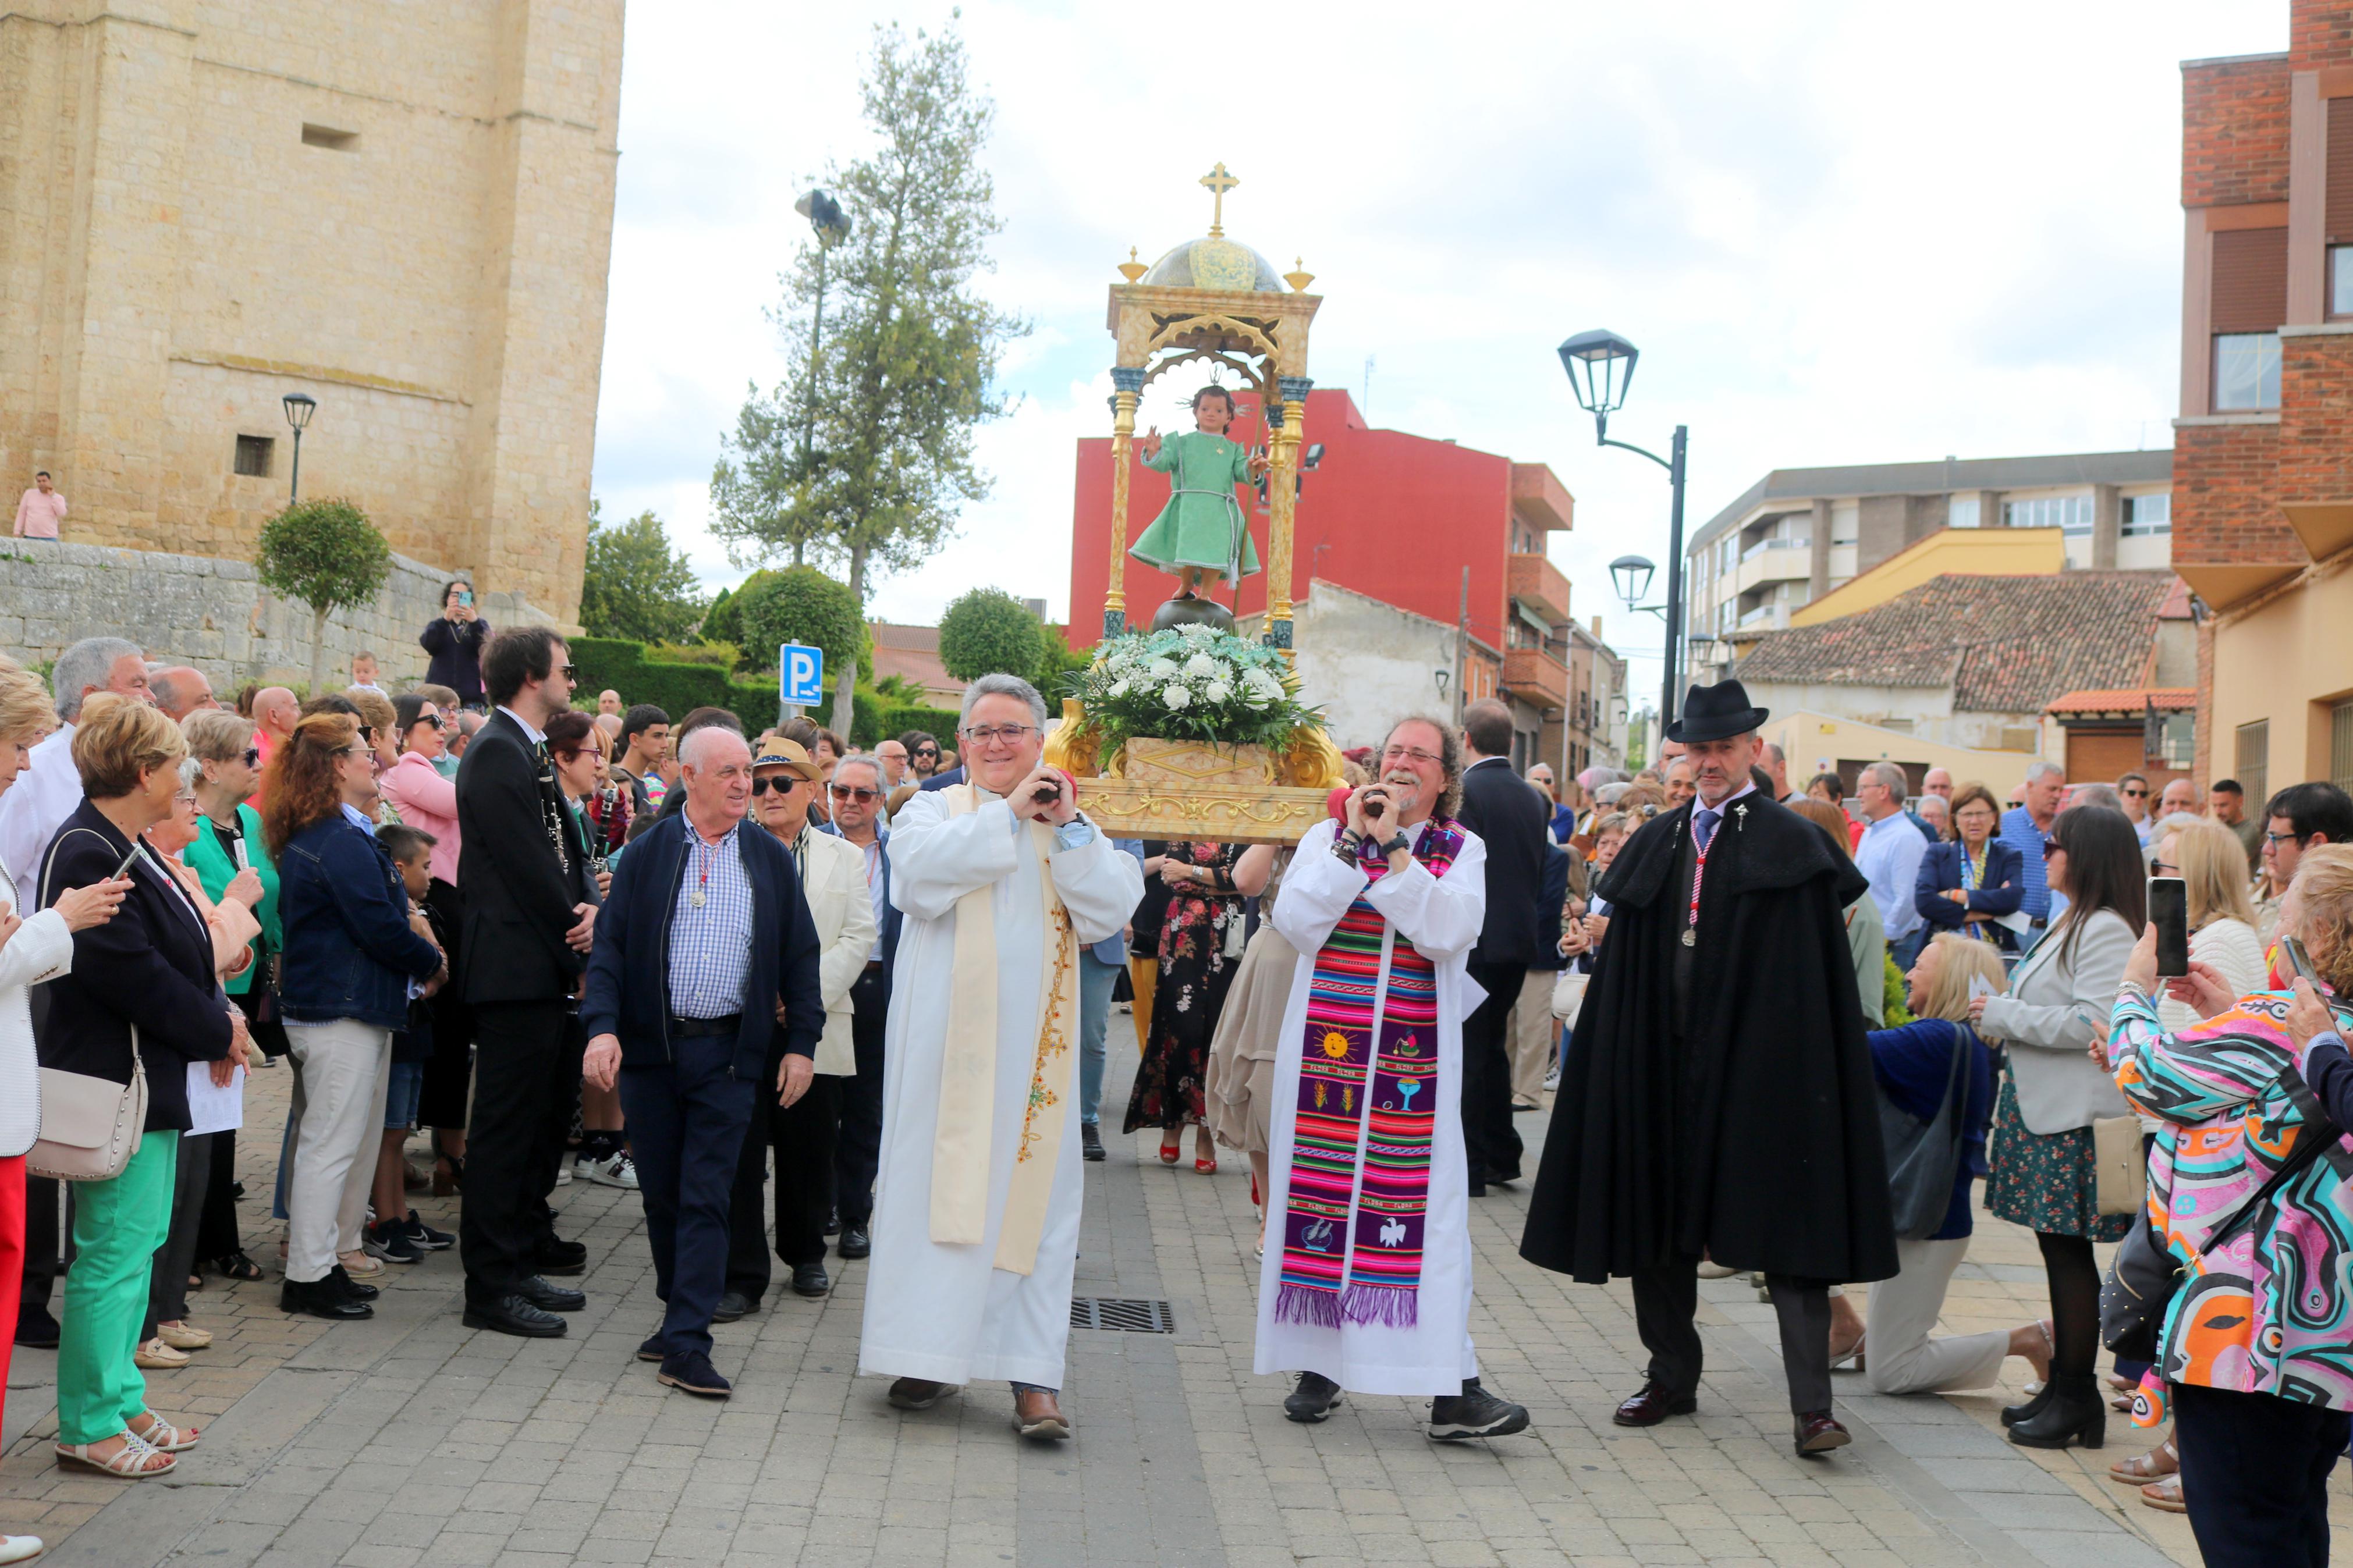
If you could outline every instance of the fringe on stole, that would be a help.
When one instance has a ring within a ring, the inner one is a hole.
[[[1341,1297],[1338,1291],[1284,1282],[1280,1288],[1274,1309],[1276,1321],[1336,1330],[1342,1326]]]
[[[1342,1293],[1288,1282],[1280,1287],[1273,1314],[1276,1321],[1336,1330],[1345,1322],[1360,1324],[1378,1323],[1390,1328],[1411,1329],[1418,1327],[1418,1291],[1409,1289],[1357,1283],[1350,1283]]]

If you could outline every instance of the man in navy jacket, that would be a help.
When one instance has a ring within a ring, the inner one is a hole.
[[[623,858],[599,919],[582,1014],[590,1039],[583,1070],[598,1087],[620,1086],[666,1317],[638,1354],[660,1363],[660,1383],[707,1397],[726,1397],[733,1386],[712,1366],[710,1324],[725,1280],[732,1184],[756,1094],[772,1093],[788,1106],[807,1090],[825,1016],[819,992],[819,942],[788,852],[768,833],[742,830],[753,778],[749,747],[734,731],[715,725],[695,731],[680,752],[683,812],[661,820]],[[771,1039],[781,1029],[783,1066],[773,1087],[765,1081]]]

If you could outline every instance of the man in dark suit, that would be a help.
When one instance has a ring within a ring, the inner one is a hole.
[[[1462,732],[1466,759],[1460,818],[1486,846],[1486,910],[1481,937],[1469,960],[1469,974],[1488,994],[1462,1027],[1464,1060],[1461,1105],[1472,1196],[1483,1196],[1487,1183],[1516,1181],[1521,1175],[1522,1142],[1512,1122],[1508,1022],[1528,968],[1546,956],[1539,940],[1535,912],[1542,884],[1549,814],[1541,796],[1516,774],[1509,759],[1513,736],[1510,710],[1499,701],[1482,699],[1464,710]]]
[[[594,1036],[585,1064],[590,1082],[619,1089],[632,1139],[665,1318],[638,1356],[660,1363],[659,1383],[706,1397],[727,1397],[733,1386],[712,1364],[710,1330],[727,1271],[731,1190],[759,1096],[788,1108],[808,1092],[825,1016],[819,977],[820,942],[789,851],[769,833],[743,822],[751,796],[754,761],[742,737],[723,726],[704,726],[679,752],[684,806],[633,844],[617,873],[589,973],[584,1016]]]
[[[574,1004],[591,944],[597,897],[586,852],[559,795],[544,742],[544,724],[568,708],[574,683],[566,646],[550,628],[533,626],[508,629],[492,639],[480,662],[493,711],[467,750],[456,781],[458,813],[466,848],[459,866],[466,1000],[476,1016],[476,1073],[460,1235],[466,1325],[531,1337],[561,1337],[566,1323],[554,1313],[579,1310],[586,1298],[543,1277],[585,1273],[586,1247],[556,1237],[547,1199],[555,1184],[580,1077],[584,1043]]]
[[[871,757],[859,755],[842,759],[828,787],[833,821],[821,830],[838,835],[859,847],[866,858],[869,889],[879,928],[878,942],[851,994],[855,1075],[843,1082],[836,1159],[836,1205],[841,1227],[838,1251],[845,1260],[871,1255],[871,1220],[881,1131],[885,1032],[891,991],[891,975],[903,916],[891,902],[887,827],[882,824],[882,781]]]

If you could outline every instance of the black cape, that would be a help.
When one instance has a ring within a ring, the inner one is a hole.
[[[1702,887],[1702,942],[1695,951],[1688,1039],[1676,1049],[1674,955],[1688,913],[1676,869],[1692,805],[1652,819],[1627,843],[1598,889],[1612,917],[1567,1055],[1521,1249],[1528,1261],[1591,1283],[1704,1253],[1720,1265],[1828,1281],[1865,1282],[1897,1273],[1883,1137],[1843,910],[1868,891],[1866,879],[1814,825],[1758,793],[1747,794],[1715,835]]]

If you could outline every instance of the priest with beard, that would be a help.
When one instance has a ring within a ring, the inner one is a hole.
[[[1060,1401],[1083,1190],[1077,1121],[1080,950],[1120,932],[1142,895],[1141,868],[1078,811],[1073,780],[1041,761],[1047,707],[1028,680],[995,673],[967,687],[957,735],[966,777],[911,797],[891,826],[890,900],[903,914],[886,1026],[884,1111],[860,1359],[861,1373],[893,1375],[888,1401],[900,1410],[925,1409],[976,1377],[1012,1384],[1015,1427],[1026,1437],[1053,1441],[1071,1435]]]
[[[1630,1276],[1639,1333],[1651,1354],[1646,1384],[1615,1411],[1618,1425],[1646,1427],[1696,1410],[1703,1352],[1694,1321],[1699,1260],[1765,1274],[1777,1312],[1799,1454],[1819,1456],[1851,1440],[1831,1411],[1827,1286],[1886,1279],[1897,1273],[1883,1133],[1842,911],[1867,890],[1863,878],[1819,829],[1753,786],[1765,718],[1736,679],[1690,689],[1681,720],[1665,730],[1694,767],[1694,798],[1646,824],[1621,850],[1597,890],[1613,911],[1564,1068],[1521,1249],[1527,1260],[1591,1284]]]

